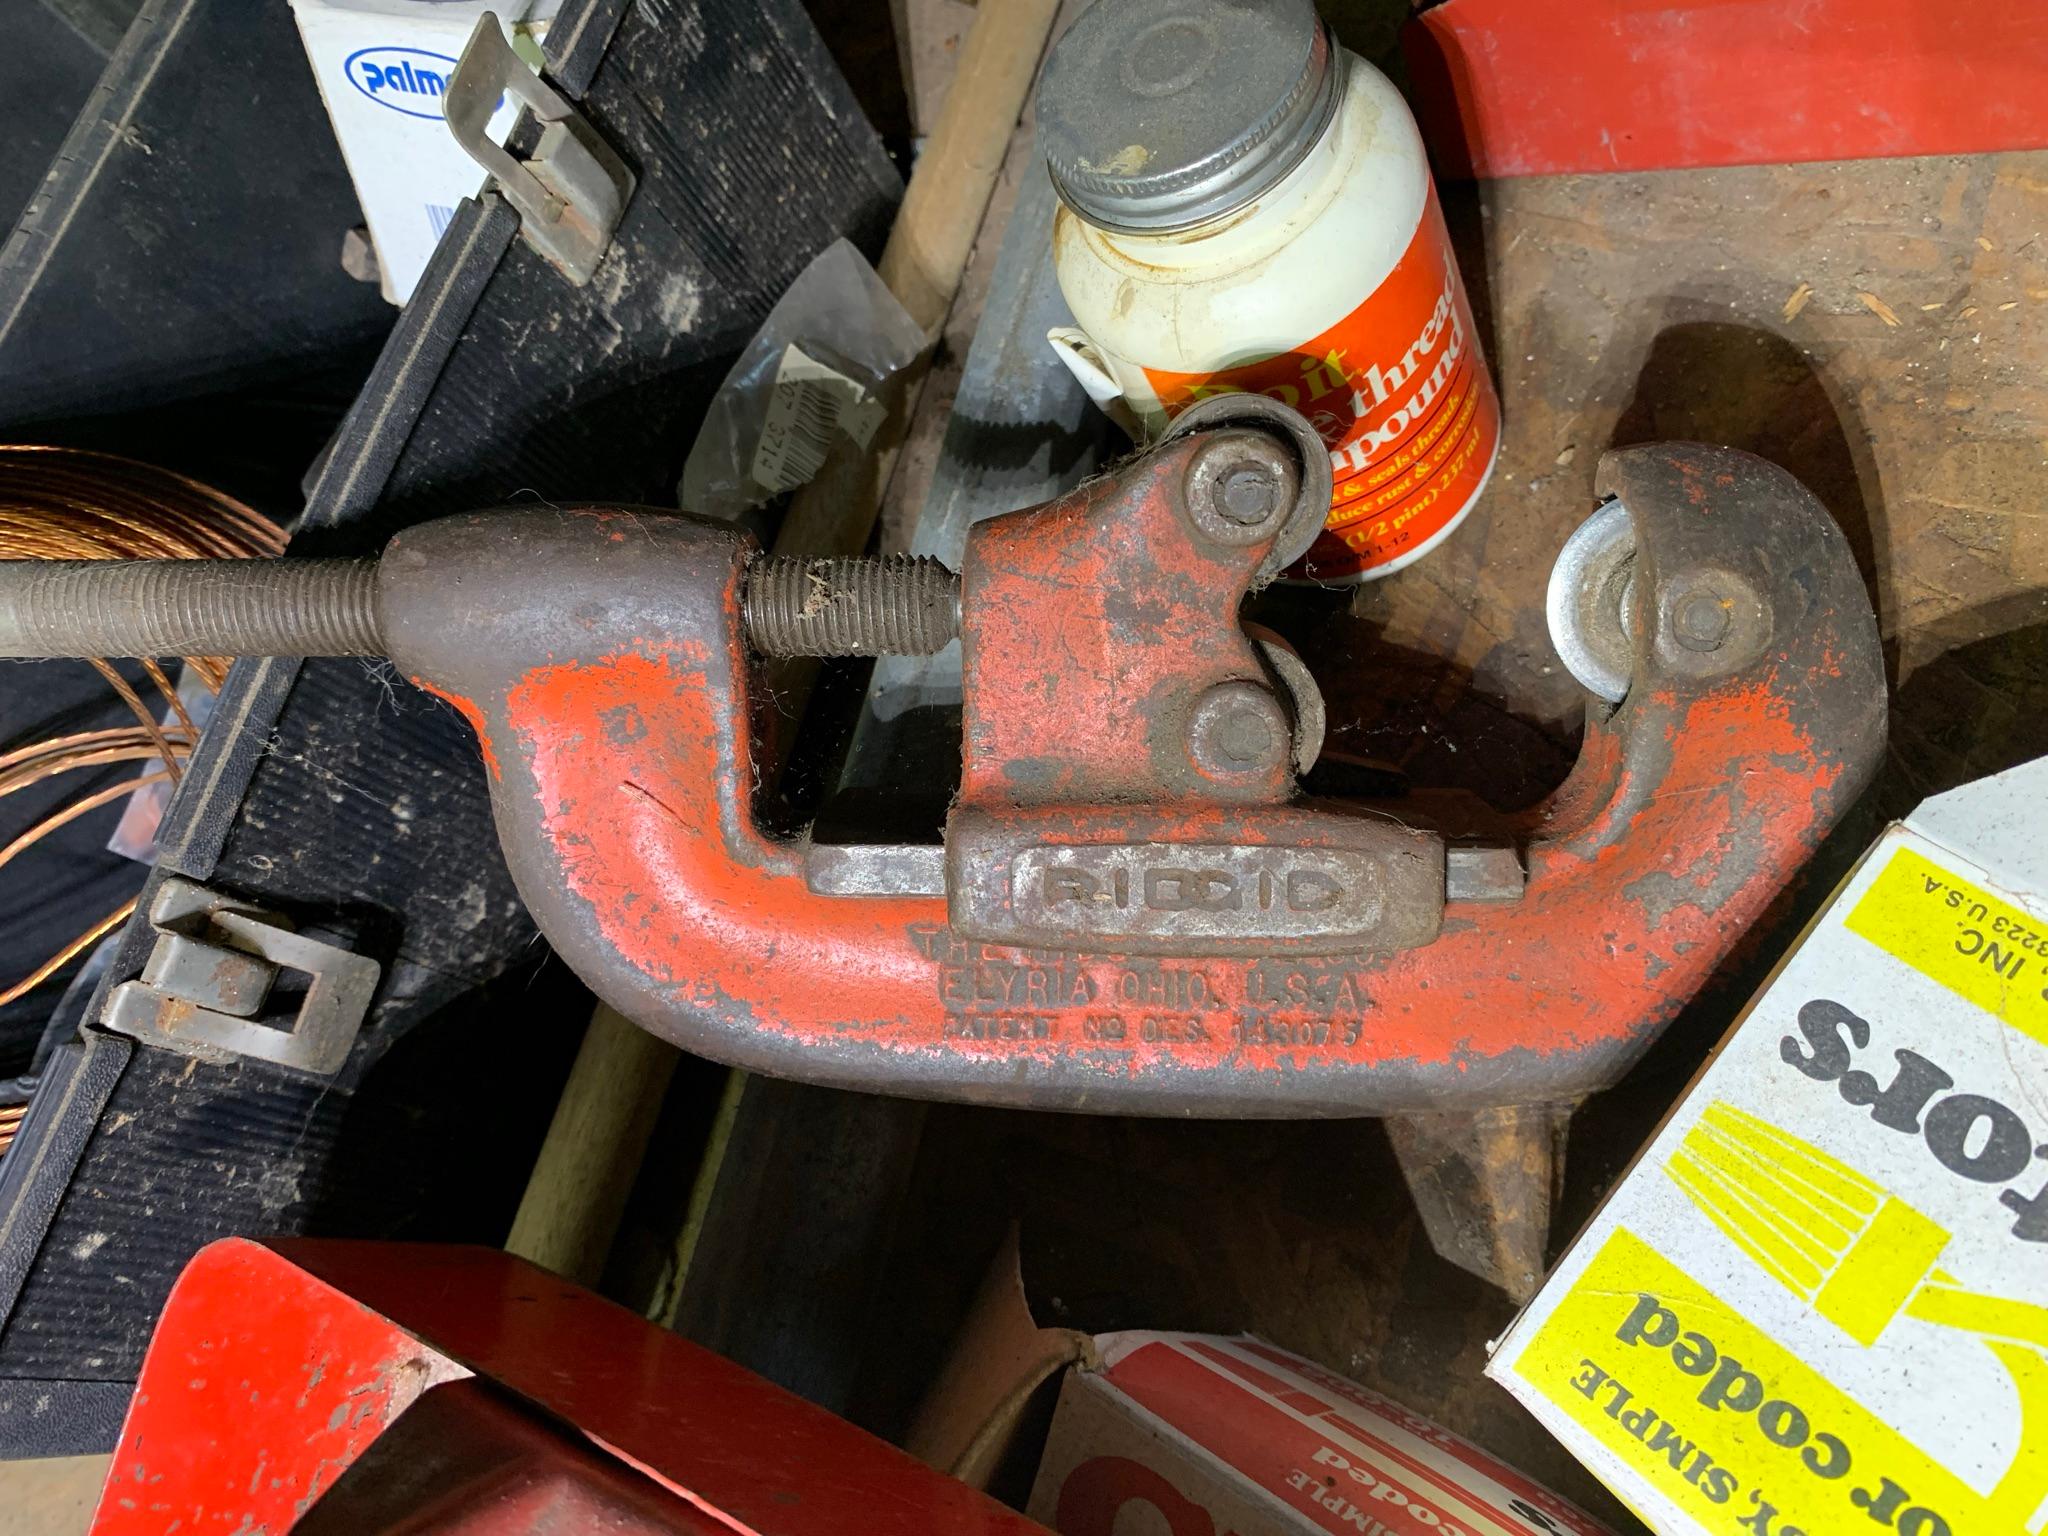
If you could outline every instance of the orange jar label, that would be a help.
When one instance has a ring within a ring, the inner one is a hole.
[[[1288,352],[1209,374],[1143,370],[1168,415],[1211,395],[1243,391],[1263,393],[1303,412],[1329,445],[1334,475],[1332,506],[1324,533],[1291,574],[1327,581],[1373,576],[1413,558],[1457,523],[1476,499],[1490,470],[1501,438],[1498,396],[1478,348],[1476,330],[1433,185],[1417,230],[1402,258],[1382,283],[1342,320]]]

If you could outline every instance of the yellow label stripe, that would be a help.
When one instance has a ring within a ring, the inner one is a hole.
[[[2048,923],[1907,847],[1900,847],[1850,912],[1846,927],[1962,998],[2045,1045],[2048,1040]]]
[[[1540,1327],[1512,1368],[1590,1439],[1707,1532],[1737,1532],[1768,1503],[1773,1533],[1792,1527],[1815,1535],[1877,1529],[1866,1512],[1891,1480],[1906,1491],[1905,1504],[1937,1514],[1951,1531],[1976,1536],[2022,1536],[2025,1528],[2003,1499],[1987,1500],[1866,1405],[1849,1395],[1627,1229],[1615,1229]],[[2038,1480],[2040,1447],[2028,1443],[1999,1481],[2032,1490]],[[1940,1529],[1915,1516],[1915,1528]]]

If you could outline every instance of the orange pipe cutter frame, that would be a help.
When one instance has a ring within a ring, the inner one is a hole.
[[[776,837],[755,812],[760,701],[744,606],[752,547],[742,534],[681,517],[603,508],[453,517],[400,535],[384,556],[377,595],[387,647],[416,682],[455,702],[482,738],[498,826],[517,885],[566,961],[626,1017],[718,1060],[804,1080],[919,1096],[1141,1114],[1331,1117],[1566,1103],[1614,1082],[1758,918],[1863,789],[1880,761],[1885,727],[1882,661],[1870,605],[1844,538],[1816,501],[1783,471],[1739,452],[1694,445],[1639,447],[1604,457],[1597,489],[1625,506],[1634,548],[1605,595],[1626,651],[1626,695],[1617,704],[1589,697],[1584,745],[1573,773],[1502,839],[1498,817],[1461,824],[1420,805],[1315,802],[1300,795],[1285,742],[1307,701],[1273,714],[1287,693],[1238,621],[1246,591],[1283,563],[1285,527],[1252,537],[1198,514],[1211,434],[1191,432],[1040,508],[978,523],[968,538],[959,603],[963,671],[962,783],[938,854],[875,863],[857,890],[818,881],[808,836]],[[1525,878],[1464,889],[1456,877],[1476,827],[1495,827],[1488,857]],[[1313,465],[1299,482],[1303,505],[1317,494]]]

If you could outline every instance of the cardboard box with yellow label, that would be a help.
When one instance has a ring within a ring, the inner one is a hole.
[[[1931,799],[1877,840],[1495,1351],[1489,1369],[1658,1532],[1765,1536],[1895,1532],[1902,1536],[2019,1536],[2048,1526],[2048,759]]]

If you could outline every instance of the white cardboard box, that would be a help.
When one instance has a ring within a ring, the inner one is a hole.
[[[1138,1331],[1093,1339],[1093,1362],[1070,1371],[1064,1382],[1027,1513],[1063,1536],[1135,1536],[1139,1532],[1191,1536],[1608,1536],[1592,1519],[1477,1448],[1391,1402],[1292,1354],[1254,1340]]]
[[[2040,1531],[2048,1517],[2048,806],[2048,758],[1932,799],[1880,837],[1809,929],[1494,1353],[1489,1370],[1658,1532],[1751,1536],[1987,1536]]]
[[[480,15],[495,10],[518,48],[530,56],[560,0],[292,0],[293,10],[324,102],[355,186],[379,260],[384,296],[400,305],[410,296],[459,202],[480,190],[486,174],[456,143],[442,116],[441,94]],[[502,143],[517,117],[517,104],[507,100],[490,121],[490,136]]]

